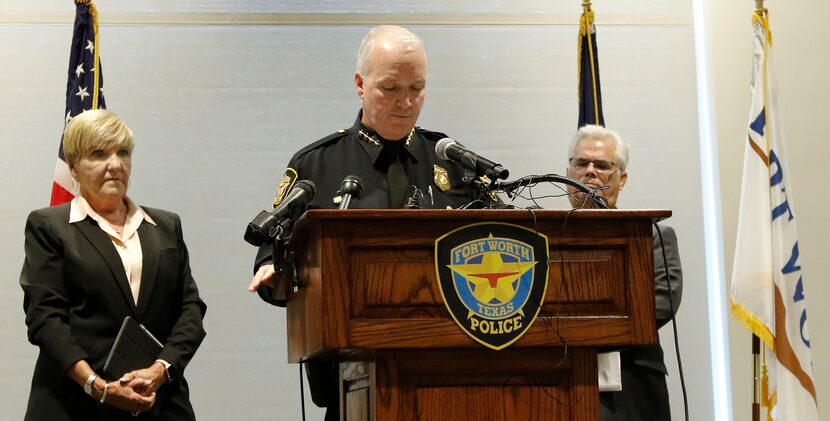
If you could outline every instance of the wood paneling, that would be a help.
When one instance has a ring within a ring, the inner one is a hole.
[[[598,402],[596,351],[603,346],[655,343],[651,220],[670,215],[669,211],[537,211],[461,211],[353,210],[349,211],[309,211],[297,224],[291,239],[302,287],[288,292],[289,358],[293,361],[312,358],[340,361],[341,412],[346,420],[597,420]],[[464,334],[446,310],[436,276],[434,240],[462,226],[482,221],[506,222],[531,228],[549,237],[549,275],[545,298],[536,321],[518,342],[500,351],[487,349]]]
[[[522,210],[485,211],[480,210],[458,211],[355,210],[351,211],[311,211],[297,224],[294,239],[299,275],[305,286],[291,296],[288,307],[290,332],[289,357],[291,361],[328,350],[389,348],[476,347],[480,346],[461,332],[446,310],[437,282],[434,259],[434,240],[450,231],[473,222],[502,221],[532,228],[548,236],[550,251],[549,281],[544,302],[536,321],[516,344],[520,346],[539,346],[566,343],[570,345],[595,346],[655,343],[657,330],[652,316],[635,322],[635,315],[654,314],[651,219],[669,216],[669,211],[584,210],[569,213],[564,211],[537,211],[534,215]]]

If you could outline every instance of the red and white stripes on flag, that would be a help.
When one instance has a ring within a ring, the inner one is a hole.
[[[50,206],[54,206],[71,201],[77,194],[77,188],[70,172],[68,165],[60,155],[57,160],[56,165],[51,195]]]
[[[771,67],[772,38],[770,34],[766,8],[753,14],[754,44],[751,84],[752,101],[745,150],[742,187],[731,295],[732,314],[762,340],[764,346],[761,405],[766,411],[768,420],[794,421],[815,421],[819,420],[811,361],[810,338],[807,324],[806,295],[799,257],[795,213],[791,194],[784,134],[779,119]]]
[[[68,124],[71,118],[88,109],[106,108],[102,89],[103,83],[102,67],[99,59],[98,38],[97,10],[91,0],[75,0],[76,12],[70,54],[66,95],[65,124]],[[64,156],[62,140],[59,148],[52,190],[50,205],[52,206],[71,201],[77,193],[77,186],[72,177]]]

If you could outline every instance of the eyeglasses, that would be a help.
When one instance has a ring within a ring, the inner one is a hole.
[[[619,168],[617,164],[611,161],[603,160],[590,160],[582,158],[570,158],[569,162],[572,167],[581,171],[587,169],[590,164],[594,164],[593,165],[596,171],[604,173],[611,173],[615,168]]]

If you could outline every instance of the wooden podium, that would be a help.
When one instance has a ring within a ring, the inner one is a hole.
[[[340,361],[341,418],[347,420],[565,420],[596,421],[599,416],[596,354],[598,349],[656,343],[651,222],[672,215],[665,210],[357,210],[316,210],[307,212],[296,225],[291,239],[302,287],[288,293],[288,362],[321,360]],[[548,236],[550,260],[548,285],[541,310],[532,326],[517,342],[499,352],[490,349],[469,338],[453,320],[445,306],[435,274],[434,241],[450,231],[477,222],[504,222],[528,227]]]

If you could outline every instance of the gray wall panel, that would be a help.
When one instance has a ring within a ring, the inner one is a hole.
[[[427,0],[414,2],[402,0],[376,0],[360,1],[318,0],[314,1],[294,0],[235,0],[231,1],[213,0],[183,0],[172,2],[161,0],[147,0],[139,2],[127,2],[115,0],[100,0],[95,3],[101,10],[110,13],[137,12],[168,13],[372,13],[390,13],[394,14],[423,13],[473,14],[480,13],[510,14],[557,13],[573,14],[577,20],[582,9],[579,1],[524,0],[520,2],[499,0],[461,0],[455,1]],[[636,0],[618,0],[611,2],[595,2],[594,8],[600,10],[604,16],[620,15],[633,16],[665,16],[688,17],[691,13],[691,3],[684,0],[670,0],[655,2]],[[0,5],[0,11],[15,12],[64,12],[72,7],[62,0],[42,0],[35,2],[19,2],[4,0]]]

